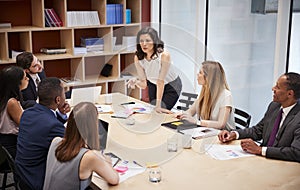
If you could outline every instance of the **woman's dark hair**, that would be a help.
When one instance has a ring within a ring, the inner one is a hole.
[[[22,101],[22,95],[20,90],[20,86],[25,74],[22,68],[15,66],[9,66],[0,71],[0,90],[1,88],[0,95],[0,114],[4,110],[6,106],[8,101],[10,98],[14,98],[18,100],[18,101]]]
[[[16,64],[24,69],[28,69],[30,68],[34,58],[32,53],[30,52],[24,52],[22,53],[18,55],[17,54],[16,60]]]
[[[145,59],[144,58],[146,55],[143,51],[140,44],[140,36],[148,33],[153,41],[154,48],[153,46],[154,51],[152,55],[151,54],[151,58],[156,55],[157,57],[157,53],[160,53],[164,51],[164,42],[160,40],[160,39],[156,30],[150,27],[147,27],[143,28],[138,32],[136,40],[136,46],[137,52],[136,50],[135,56],[136,54],[139,60]]]

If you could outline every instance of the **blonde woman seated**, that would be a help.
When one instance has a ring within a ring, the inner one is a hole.
[[[177,115],[177,118],[185,120],[206,127],[214,128],[219,129],[225,129],[230,130],[235,129],[234,114],[234,109],[232,100],[232,96],[226,81],[225,73],[223,68],[219,62],[210,61],[206,61],[202,63],[200,71],[197,76],[198,85],[202,85],[201,92],[197,99],[194,103],[187,111]],[[196,117],[193,116],[196,115]]]
[[[70,114],[65,133],[64,138],[57,137],[53,139],[48,154],[47,160],[46,175],[43,189],[85,189],[90,185],[91,181],[92,173],[95,172],[110,184],[115,185],[119,183],[119,174],[113,169],[110,158],[103,155],[99,152],[98,119],[98,113],[96,108],[92,103],[82,102],[75,106]]]

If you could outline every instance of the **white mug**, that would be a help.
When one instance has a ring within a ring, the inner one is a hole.
[[[112,94],[105,94],[105,104],[112,104]]]

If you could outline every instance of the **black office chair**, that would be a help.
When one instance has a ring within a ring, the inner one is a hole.
[[[0,154],[1,158],[5,158],[1,164],[0,165],[0,173],[4,174],[3,175],[3,179],[1,189],[5,190],[7,188],[11,187],[15,187],[16,190],[20,189],[19,188],[16,182],[15,182],[8,184],[7,183],[7,178],[9,173],[14,173],[15,171],[15,165],[14,160],[10,154],[5,147],[3,147],[0,143]]]
[[[236,108],[235,109],[234,114],[235,112],[235,118],[236,128],[239,129],[249,128],[250,127],[251,115],[246,112],[240,109]]]
[[[193,93],[183,92],[182,93],[182,97],[183,95],[184,99],[179,99],[179,102],[183,104],[181,106],[177,106],[177,109],[180,110],[186,111],[194,102],[197,98],[198,95]]]

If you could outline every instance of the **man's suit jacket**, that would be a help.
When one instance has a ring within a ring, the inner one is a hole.
[[[46,163],[48,151],[53,138],[56,137],[63,137],[65,128],[62,122],[58,120],[53,112],[48,108],[44,106],[39,104],[35,104],[34,106],[25,110],[21,118],[19,131],[17,143],[17,152],[15,160],[16,168],[18,176],[21,178],[22,182],[25,182],[32,189],[42,189],[44,181],[46,168]]]
[[[298,100],[297,104],[292,108],[286,117],[284,121],[277,134],[273,147],[268,147],[266,153],[266,157],[271,158],[291,161],[295,161],[300,162],[300,100]],[[247,138],[251,138],[254,140],[263,140],[261,146],[267,146],[268,141],[273,128],[277,116],[280,110],[281,105],[275,102],[271,102],[262,120],[254,127],[242,130],[238,130],[239,136],[240,139]]]
[[[26,75],[29,79],[29,82],[27,88],[23,90],[22,91],[23,100],[22,105],[23,109],[27,109],[27,108],[31,107],[36,104],[37,96],[37,92],[35,83],[32,78],[27,72]],[[38,73],[38,77],[39,76],[41,80],[45,78],[46,78],[46,76],[44,70],[40,73]]]

